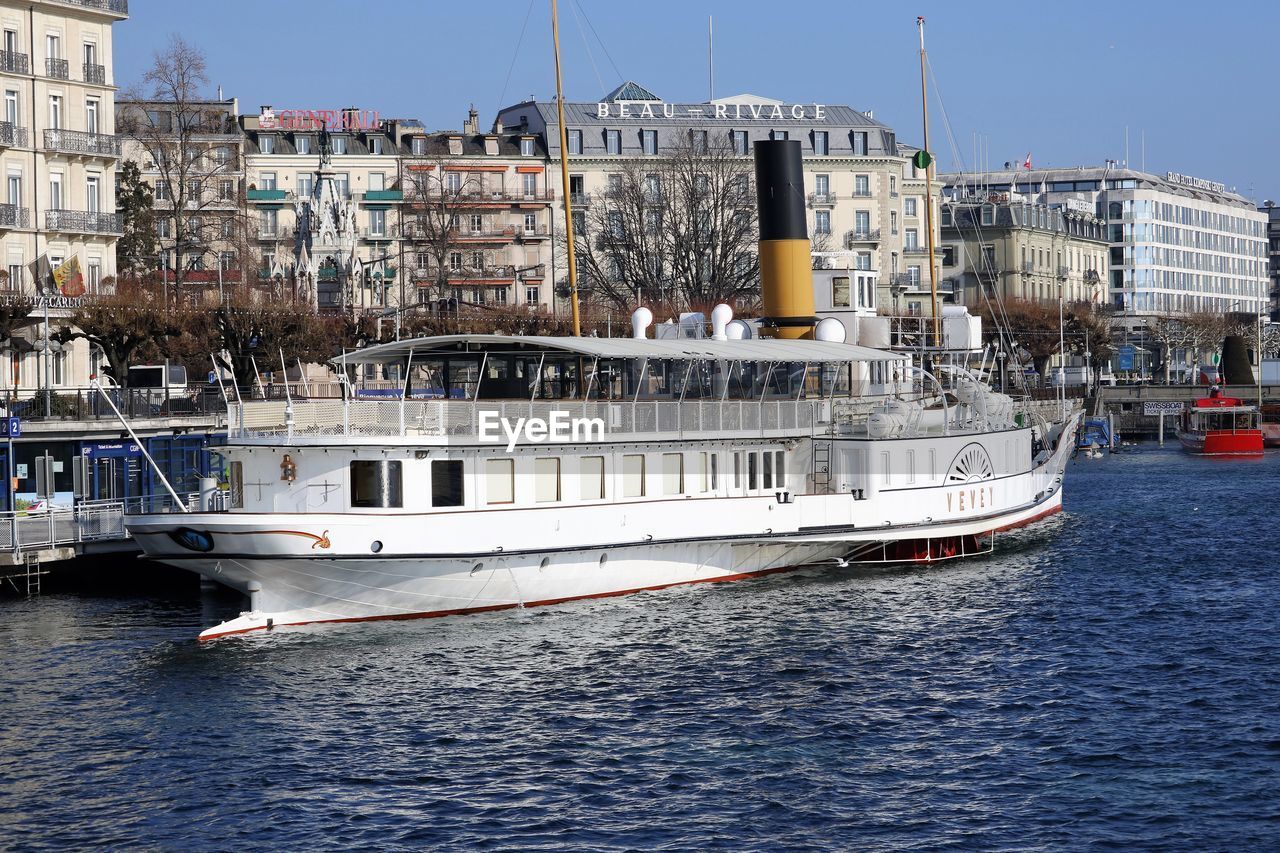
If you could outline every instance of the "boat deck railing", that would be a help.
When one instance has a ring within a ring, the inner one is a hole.
[[[514,429],[534,418],[554,429],[598,432],[606,440],[614,441],[633,436],[718,432],[763,436],[813,434],[824,430],[830,421],[830,400],[696,401],[501,401],[324,399],[287,401],[254,401],[231,405],[229,429],[230,438],[315,438],[345,436],[372,438],[437,438],[480,439],[483,426],[487,439],[507,441],[503,424]]]

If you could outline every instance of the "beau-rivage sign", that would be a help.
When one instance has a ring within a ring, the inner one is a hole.
[[[712,103],[693,105],[672,104],[663,102],[596,102],[597,118],[640,119],[644,118],[693,119],[766,120],[824,121],[826,117],[826,104],[796,104]]]

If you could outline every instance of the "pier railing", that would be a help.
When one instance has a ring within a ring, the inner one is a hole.
[[[73,547],[84,543],[123,539],[127,536],[125,521],[127,516],[143,513],[183,512],[167,494],[111,500],[78,501],[69,506],[43,504],[46,508],[37,511],[25,510],[0,512],[0,551],[20,552],[59,547]],[[199,495],[195,493],[178,495],[186,509],[194,510],[199,508]],[[216,492],[210,508],[216,510],[224,509],[226,492]]]

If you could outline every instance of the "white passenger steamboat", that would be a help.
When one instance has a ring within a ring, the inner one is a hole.
[[[636,311],[632,338],[454,335],[386,343],[333,359],[344,387],[342,399],[231,402],[229,414],[229,501],[225,510],[135,516],[128,528],[147,555],[247,593],[249,610],[201,634],[202,638],[303,623],[438,616],[552,603],[695,583],[734,580],[805,566],[868,562],[929,561],[987,552],[995,533],[1057,513],[1078,415],[1062,407],[1022,403],[991,390],[986,373],[937,357],[926,370],[903,353],[846,343],[841,332],[814,334],[806,241],[802,274],[782,275],[798,238],[766,210],[762,188],[761,247],[767,330],[804,339],[748,337],[725,305],[715,309],[711,338],[651,338],[647,310]],[[352,388],[364,376],[395,377],[394,399],[364,397]],[[757,178],[799,182],[799,151],[781,180],[762,172],[757,145]]]

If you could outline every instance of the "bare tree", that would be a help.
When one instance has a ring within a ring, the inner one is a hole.
[[[1169,384],[1173,356],[1177,349],[1189,347],[1193,340],[1193,332],[1183,315],[1166,314],[1155,317],[1148,323],[1147,330],[1151,337],[1163,346],[1163,355],[1165,382]]]
[[[452,253],[463,253],[462,269],[474,272],[470,257],[464,252],[461,240],[463,212],[469,201],[482,197],[483,189],[476,172],[448,170],[450,160],[447,154],[438,153],[405,163],[401,185],[407,202],[403,220],[413,253],[426,256],[436,296],[442,298],[448,295]],[[436,144],[440,140],[430,139],[428,144]]]
[[[587,199],[574,224],[580,292],[607,307],[625,310],[639,303],[662,305],[673,310],[706,309],[719,301],[754,302],[759,298],[756,201],[751,188],[751,160],[737,155],[727,140],[713,142],[691,135],[662,157],[622,161],[608,189]],[[566,239],[560,237],[560,251],[564,251]]]
[[[175,35],[165,50],[156,52],[142,82],[127,95],[121,114],[121,132],[138,148],[158,175],[155,181],[156,218],[168,221],[159,234],[160,251],[172,254],[175,292],[179,294],[193,260],[209,253],[212,245],[222,237],[228,206],[238,198],[239,190],[235,177],[241,169],[239,148],[233,135],[235,118],[201,96],[207,81],[205,56],[198,48]]]

